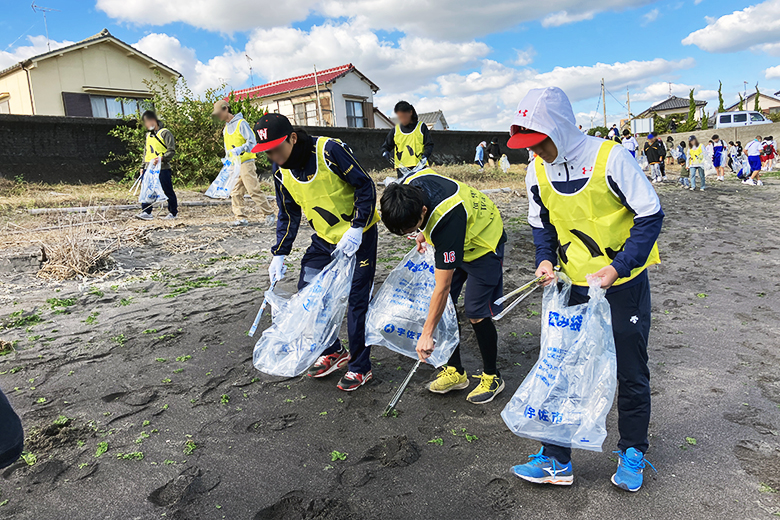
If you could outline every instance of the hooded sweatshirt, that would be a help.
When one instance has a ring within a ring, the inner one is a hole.
[[[592,174],[597,154],[605,140],[581,134],[577,128],[571,104],[563,91],[556,87],[530,90],[518,107],[518,114],[525,114],[520,124],[516,115],[515,122],[531,130],[543,133],[550,137],[558,149],[558,155],[552,162],[544,164],[547,176],[554,189],[561,193],[570,194],[576,193],[587,185]],[[616,146],[611,150],[607,162],[606,172],[607,180],[613,194],[634,216],[634,224],[623,249],[616,256],[611,264],[621,278],[628,277],[633,269],[644,265],[659,235],[664,215],[657,194],[634,158],[623,146]],[[547,259],[555,266],[558,262],[558,238],[556,230],[550,221],[549,212],[541,200],[534,160],[528,166],[526,181],[529,204],[528,220],[531,225],[536,249],[536,265]],[[636,284],[647,276],[645,272],[630,281],[610,288],[608,292],[618,291]],[[573,286],[572,291],[586,293],[587,287]]]
[[[241,147],[237,147],[240,153],[251,152],[252,148],[257,144],[254,132],[247,121],[243,117],[242,113],[238,113],[233,116],[233,118],[226,124],[225,133],[232,134],[236,129],[237,125],[239,128],[239,132],[246,141]],[[225,146],[226,156],[228,152],[227,146]]]

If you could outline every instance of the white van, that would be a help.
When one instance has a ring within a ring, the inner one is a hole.
[[[773,122],[759,112],[751,111],[738,111],[736,112],[728,112],[716,114],[716,120],[715,127],[716,129],[754,125],[767,124]]]

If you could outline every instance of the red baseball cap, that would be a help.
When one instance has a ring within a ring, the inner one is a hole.
[[[538,144],[548,137],[546,134],[534,131],[518,125],[510,125],[510,138],[507,143],[507,147],[515,149],[522,148],[528,148]]]
[[[257,137],[257,143],[251,150],[252,153],[265,152],[277,147],[285,141],[293,132],[293,128],[288,118],[283,115],[276,113],[268,113],[261,117],[254,127],[254,131]]]

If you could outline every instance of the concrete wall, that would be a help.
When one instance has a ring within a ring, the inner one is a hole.
[[[434,164],[473,163],[476,146],[482,141],[489,141],[494,136],[499,136],[499,143],[505,143],[509,137],[508,133],[492,132],[448,131],[431,131],[431,136],[434,143],[433,160]],[[322,135],[339,138],[350,146],[363,167],[369,169],[380,169],[389,167],[389,163],[382,158],[380,149],[389,130],[381,129],[323,128],[306,126],[305,130],[311,135]],[[526,150],[512,150],[501,144],[502,152],[507,155],[510,163],[528,163],[528,155]]]
[[[0,178],[12,179],[21,174],[26,181],[56,183],[60,182],[75,183],[87,183],[104,182],[113,178],[110,166],[101,164],[110,150],[119,153],[125,149],[122,142],[108,135],[108,131],[123,122],[114,119],[71,118],[61,117],[13,115],[0,115]]]
[[[124,144],[109,135],[107,131],[124,122],[113,119],[10,115],[0,114],[0,177],[12,179],[21,174],[27,181],[40,182],[97,183],[112,179],[111,167],[101,164],[111,150],[121,154]],[[366,169],[382,169],[390,166],[382,157],[380,148],[389,130],[379,129],[365,129],[306,127],[306,131],[311,135],[324,135],[341,139],[351,147],[357,158]],[[434,142],[433,164],[450,163],[472,163],[477,144],[483,140],[487,141],[493,136],[498,136],[501,143],[505,143],[508,138],[507,134],[492,132],[430,131]],[[526,150],[510,150],[502,146],[511,163],[528,162]]]
[[[777,140],[780,139],[780,123],[770,123],[772,124],[754,125],[728,128],[699,130],[684,133],[664,134],[659,136],[665,142],[668,135],[672,135],[676,143],[682,141],[686,142],[691,135],[695,135],[701,144],[706,145],[713,135],[716,134],[723,140],[727,142],[740,140],[743,146],[759,135],[763,137],[771,135]],[[640,148],[644,145],[640,141]]]

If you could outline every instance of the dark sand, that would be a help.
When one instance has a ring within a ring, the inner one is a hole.
[[[43,323],[1,331],[2,340],[18,340],[17,352],[0,358],[0,385],[22,416],[28,435],[28,450],[38,458],[32,467],[20,462],[1,472],[0,518],[7,519],[372,519],[547,519],[551,518],[724,519],[765,519],[780,514],[780,473],[780,326],[778,209],[780,182],[771,178],[764,189],[743,186],[735,181],[711,184],[706,193],[683,191],[671,184],[659,187],[667,217],[660,242],[663,264],[651,272],[654,319],[649,352],[654,396],[649,459],[660,471],[646,470],[645,487],[636,495],[620,491],[608,482],[615,468],[616,414],[609,415],[605,453],[574,452],[575,482],[571,488],[539,487],[513,478],[508,469],[539,449],[538,443],[512,435],[498,415],[538,356],[540,292],[500,323],[500,365],[508,389],[489,406],[467,404],[466,391],[441,397],[424,391],[421,384],[434,373],[428,366],[421,369],[399,405],[397,418],[378,417],[413,361],[381,348],[374,348],[374,382],[351,395],[336,389],[337,378],[280,380],[260,374],[251,365],[254,340],[246,336],[267,285],[266,266],[272,231],[254,226],[228,233],[222,225],[178,227],[152,232],[149,244],[114,255],[124,269],[99,282],[50,284],[26,275],[0,276],[0,320],[17,310],[39,310]],[[497,195],[510,234],[504,287],[509,290],[532,278],[531,233],[524,222],[527,200]],[[382,281],[412,244],[382,231],[378,281]],[[203,241],[222,238],[204,250],[170,256],[159,245],[182,235]],[[465,361],[471,375],[480,368],[473,333],[464,326]],[[284,287],[291,291],[308,234],[303,228]],[[76,298],[63,314],[54,314],[47,298]],[[210,276],[211,287],[195,287],[200,276]],[[333,450],[348,454],[345,461],[330,461]],[[109,451],[95,458],[99,442],[107,442]],[[142,451],[142,461],[117,457]],[[52,424],[61,414],[69,419],[64,426]],[[194,442],[194,451],[185,454],[186,442]],[[464,431],[479,438],[467,442]]]

